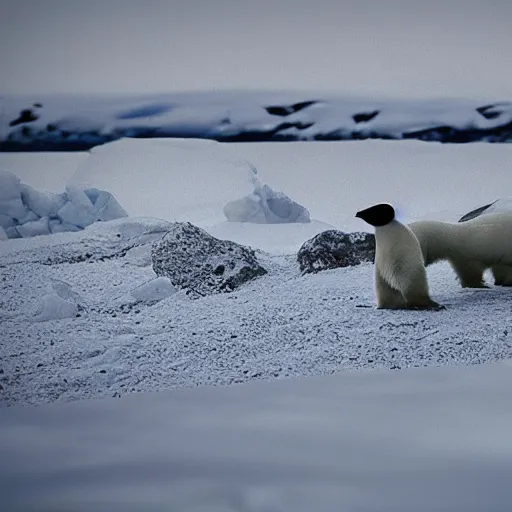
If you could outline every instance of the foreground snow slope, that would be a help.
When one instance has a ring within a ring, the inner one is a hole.
[[[399,372],[369,371],[319,378],[297,379],[217,388],[213,387],[67,404],[7,409],[0,416],[0,491],[4,510],[128,512],[184,511],[305,512],[316,511],[401,512],[509,512],[512,506],[512,448],[511,363],[458,368],[426,368]]]

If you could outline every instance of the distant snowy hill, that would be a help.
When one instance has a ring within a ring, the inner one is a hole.
[[[123,137],[151,138],[156,137],[187,137],[211,139],[228,142],[319,140],[356,140],[372,138],[391,139],[411,139],[458,143],[479,141],[494,142],[512,142],[512,101],[485,103],[474,100],[390,100],[305,93],[235,92],[197,93],[120,97],[50,96],[45,98],[27,97],[3,97],[0,111],[0,146],[3,151],[82,150]]]

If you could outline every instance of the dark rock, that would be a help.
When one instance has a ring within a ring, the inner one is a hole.
[[[15,126],[19,124],[25,123],[32,122],[38,119],[39,116],[35,115],[32,110],[28,109],[23,109],[20,113],[19,117],[13,120],[9,123],[9,126]]]
[[[482,206],[471,211],[467,213],[460,218],[458,222],[464,222],[470,220],[479,216],[483,213],[491,206],[497,202],[495,201],[492,203],[490,203],[484,206]]]
[[[499,103],[495,104],[489,104],[475,109],[480,114],[485,118],[489,120],[495,119],[501,116],[503,113],[502,107],[505,110],[511,106],[507,103]]]
[[[367,122],[375,118],[380,112],[379,110],[373,110],[375,111],[367,112],[357,113],[352,116],[353,119],[355,123]]]
[[[335,230],[328,230],[317,235],[303,244],[298,253],[297,258],[302,274],[319,272],[324,270],[357,265],[364,262],[373,262],[375,255],[375,238],[373,234],[361,232],[347,233]]]
[[[269,114],[284,117],[304,109],[316,103],[316,101],[304,101],[300,102],[287,106],[270,106],[264,108]]]
[[[185,289],[192,298],[218,293],[233,291],[245,283],[268,272],[258,262],[253,250],[230,241],[225,241],[214,238],[203,230],[189,223],[174,223],[168,233],[159,241],[154,244],[152,250],[152,257],[153,269],[158,276],[164,276],[169,278],[174,286]]]

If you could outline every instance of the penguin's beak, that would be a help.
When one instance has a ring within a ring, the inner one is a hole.
[[[355,217],[360,218],[362,218],[361,214],[362,212],[360,211],[356,213]]]

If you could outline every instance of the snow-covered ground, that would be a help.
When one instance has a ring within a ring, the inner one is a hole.
[[[358,209],[384,199],[398,205],[402,219],[431,218],[454,220],[469,210],[510,195],[512,146],[481,144],[454,146],[416,142],[367,141],[346,143],[220,144],[206,141],[134,140],[115,142],[84,154],[0,154],[0,165],[36,188],[58,193],[69,183],[94,186],[112,192],[130,217],[91,225],[81,231],[0,242],[1,293],[0,396],[4,405],[19,406],[0,409],[0,491],[3,506],[10,510],[201,511],[377,510],[390,511],[510,511],[512,496],[510,491],[512,410],[508,391],[512,383],[511,291],[505,288],[462,291],[446,263],[428,267],[432,297],[448,307],[440,312],[374,310],[371,264],[301,276],[295,254],[303,241],[330,227],[354,232],[368,227],[353,216]],[[150,244],[164,235],[172,220],[190,220],[216,236],[253,246],[268,273],[234,292],[192,300],[156,277],[151,267]],[[221,211],[225,203],[251,192],[248,161],[257,168],[259,179],[307,207],[313,222],[303,224],[243,224],[226,222]]]
[[[508,363],[453,368],[427,368],[399,371],[364,371],[325,377],[286,380],[133,395],[116,400],[92,400],[39,407],[14,407],[0,412],[0,491],[3,510],[102,512],[306,512],[315,511],[400,512],[510,512],[512,501],[510,478],[512,471],[512,408],[511,404],[512,366]]]
[[[302,242],[330,227],[351,231],[368,229],[354,214],[360,208],[385,199],[398,205],[404,220],[426,217],[453,220],[470,210],[504,196],[512,181],[509,166],[512,146],[483,144],[459,146],[405,142],[304,143],[224,145],[212,141],[170,140],[124,140],[94,149],[86,160],[78,153],[75,166],[57,158],[55,172],[35,166],[32,154],[9,155],[5,165],[14,173],[20,172],[28,184],[41,181],[41,172],[48,173],[48,183],[60,190],[68,183],[95,186],[112,192],[132,217],[108,223],[97,223],[80,232],[0,242],[2,273],[1,321],[4,340],[2,347],[2,396],[6,404],[44,402],[119,395],[132,392],[327,373],[366,367],[404,368],[410,366],[490,362],[512,356],[510,289],[462,290],[447,263],[428,268],[432,296],[448,308],[440,312],[402,312],[373,310],[372,264],[301,277],[295,255]],[[218,237],[250,245],[259,251],[258,258],[269,273],[234,292],[191,301],[179,292],[157,302],[135,300],[133,291],[155,278],[150,259],[151,243],[165,234],[170,220],[191,221]],[[271,225],[227,222],[221,210],[225,203],[251,192],[249,161],[254,164],[262,181],[286,193],[310,209],[311,223]]]
[[[7,151],[82,150],[123,137],[192,137],[227,141],[356,140],[372,138],[385,139],[415,139],[446,142],[472,142],[476,141],[505,142],[512,140],[512,104],[509,97],[497,98],[491,101],[444,99],[396,99],[362,96],[339,95],[314,92],[218,91],[118,97],[98,96],[3,96],[0,114],[0,145]]]

